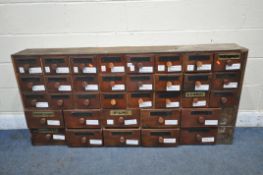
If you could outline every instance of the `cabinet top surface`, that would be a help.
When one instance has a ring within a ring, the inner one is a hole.
[[[130,54],[151,53],[162,53],[185,52],[196,52],[205,51],[203,52],[210,51],[233,51],[237,50],[238,51],[242,50],[243,51],[247,51],[247,49],[236,44],[230,43],[226,44],[207,44],[189,45],[185,45],[163,46],[135,46],[113,47],[93,47],[71,48],[42,48],[26,49],[16,53],[12,55],[15,56],[28,56],[33,55],[31,56],[38,55],[72,55],[93,54]]]

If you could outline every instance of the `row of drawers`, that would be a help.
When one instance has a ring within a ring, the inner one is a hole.
[[[151,73],[158,72],[156,73],[185,72],[209,72],[213,70],[216,71],[238,71],[242,69],[243,61],[239,52],[229,52],[225,53],[199,53],[177,54],[161,54],[153,55],[155,54],[131,55],[107,55],[92,56],[88,55],[80,56],[57,56],[29,57],[16,57],[13,59],[15,67],[16,73],[21,74],[65,74],[76,73],[74,74],[96,73],[100,72],[105,73],[118,73],[122,72],[133,73]]]
[[[186,109],[178,109],[174,110],[160,109],[149,109],[141,110],[137,109],[119,110],[111,110],[107,109],[99,110],[76,110],[52,111],[48,110],[44,111],[36,111],[26,110],[25,112],[27,123],[29,128],[60,128],[81,129],[108,128],[136,128],[140,127],[145,128],[175,128],[179,127],[184,128],[191,128],[226,126],[233,126],[235,122],[235,118],[236,108],[205,108],[207,109],[199,108],[196,109],[190,108]]]
[[[230,90],[226,91],[197,92],[154,92],[139,92],[127,93],[123,92],[107,93],[91,93],[57,94],[45,94],[23,93],[22,96],[24,107],[30,109],[68,109],[72,108],[81,109],[96,109],[100,108],[113,109],[138,108],[176,108],[183,107],[187,108],[194,107],[229,107],[238,105],[239,100],[239,96],[237,91]]]
[[[54,93],[69,92],[73,91],[78,92],[101,91],[106,92],[123,91],[127,91],[131,92],[136,91],[180,91],[181,89],[184,91],[209,91],[210,89],[215,90],[227,90],[231,89],[234,90],[239,88],[240,82],[240,74],[233,72],[221,72],[223,73],[218,73],[210,74],[212,73],[186,74],[171,74],[167,75],[163,74],[155,74],[154,76],[150,74],[146,75],[126,75],[122,74],[110,75],[105,75],[101,74],[100,76],[95,75],[83,76],[44,76],[46,77],[38,76],[22,76],[18,77],[19,84],[22,92],[31,92],[38,93],[45,92]]]
[[[89,147],[90,146],[141,146],[175,146],[179,144],[212,144],[217,143],[221,144],[226,143],[232,140],[233,134],[233,127],[223,127],[221,128],[200,128],[178,129],[153,129],[155,130],[147,129],[91,129],[66,129],[66,131],[62,130],[45,130],[37,129],[31,130],[32,138],[32,143],[36,145],[61,144],[66,144],[73,147],[85,146]]]

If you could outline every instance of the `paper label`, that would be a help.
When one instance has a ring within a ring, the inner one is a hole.
[[[166,87],[166,91],[180,91],[180,85],[171,85],[173,86],[168,86]]]
[[[60,85],[58,89],[58,91],[71,91],[71,86],[69,85]]]
[[[166,103],[166,108],[179,107],[180,103],[179,105],[179,102],[169,102],[171,103]]]
[[[158,65],[158,71],[165,71],[165,65]]]
[[[43,85],[36,85],[32,86],[32,91],[45,91],[45,86]]]
[[[146,102],[139,103],[139,107],[143,107],[141,108],[146,107],[151,107],[152,105],[152,101],[144,101]]]
[[[195,102],[197,103],[193,103],[193,107],[197,107],[206,106],[206,100],[201,100],[199,101]]]
[[[118,72],[125,72],[125,70],[124,66],[115,66],[111,68],[111,72],[115,73]]]
[[[65,136],[64,135],[54,134],[53,135],[53,140],[65,140]]]
[[[208,126],[213,125],[218,125],[218,120],[205,120],[205,125],[210,125]]]
[[[45,72],[48,73],[50,73],[50,67],[46,66],[45,68]]]
[[[194,71],[194,65],[187,65],[187,71]]]
[[[131,119],[129,120],[124,120],[124,125],[136,125],[137,124],[137,120],[135,119]]]
[[[36,108],[48,108],[49,107],[48,102],[36,102]]]
[[[176,143],[176,138],[164,138],[163,141],[163,143]]]
[[[83,69],[83,73],[96,73],[97,71],[96,67],[86,67]]]
[[[97,91],[98,89],[98,85],[96,84],[89,84],[85,86],[85,90],[88,91]]]
[[[136,66],[132,65],[128,68],[130,68],[130,71],[135,71],[135,67]]]
[[[209,89],[209,84],[202,84],[198,86],[195,85],[195,90],[198,91],[208,91]]]
[[[215,138],[213,137],[203,137],[201,141],[203,142],[201,143],[205,143],[214,142]]]
[[[165,125],[178,125],[178,120],[165,120]]]
[[[125,90],[125,85],[123,84],[117,84],[113,86],[112,87],[112,91]]]
[[[107,125],[114,125],[114,120],[110,119],[107,120]]]
[[[89,142],[91,145],[102,145],[102,140],[100,139],[90,139]]]
[[[25,73],[25,71],[23,67],[19,67],[19,73]]]
[[[204,64],[198,67],[197,65],[197,71],[206,70],[211,70],[211,64]]]
[[[228,84],[224,84],[223,87],[224,88],[226,89],[231,88],[237,88],[238,86],[238,82],[229,82]]]
[[[226,65],[225,68],[227,70],[239,70],[241,66],[241,64],[240,63],[236,63],[231,65]]]
[[[69,73],[70,71],[68,67],[60,67],[56,68],[56,73]]]
[[[149,66],[144,66],[146,67],[141,67],[139,70],[140,73],[152,73],[153,71],[153,67]]]
[[[173,66],[169,66],[168,68],[168,72],[177,72],[182,70],[182,66],[180,65],[177,65]]]
[[[73,67],[74,74],[75,73],[79,73],[79,68],[77,67]]]
[[[101,67],[101,71],[104,72],[106,71],[106,66],[102,65]]]
[[[139,90],[152,90],[152,84],[142,84],[139,88]]]
[[[31,67],[33,68],[29,68],[29,74],[35,74],[42,73],[42,71],[41,67]]]
[[[138,145],[139,143],[139,141],[135,139],[127,139],[126,142],[127,145]]]
[[[56,126],[60,126],[60,121],[58,120],[47,120],[47,125]]]
[[[97,120],[86,120],[86,125],[99,125],[99,121]]]

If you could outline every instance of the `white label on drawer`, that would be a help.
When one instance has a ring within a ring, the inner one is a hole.
[[[197,65],[197,71],[207,70],[211,70],[211,64],[204,64],[198,67]]]
[[[165,65],[158,65],[158,71],[165,71]]]
[[[48,102],[36,102],[36,108],[48,108],[49,107]]]
[[[42,71],[41,67],[31,67],[33,68],[29,68],[29,74],[35,74],[42,73]]]
[[[187,71],[194,71],[194,65],[187,65]]]
[[[124,66],[115,66],[111,68],[111,72],[115,72],[113,73],[118,72],[125,72],[125,70]]]
[[[127,139],[126,142],[127,145],[138,145],[139,143],[139,141],[135,139]]]
[[[227,70],[239,70],[241,66],[241,64],[240,63],[236,63],[231,65],[226,65],[225,68]]]
[[[214,142],[215,138],[213,137],[203,137],[201,141],[203,142],[201,143],[205,143]]]
[[[145,67],[141,67],[139,70],[140,73],[152,73],[153,71],[153,67],[149,66]]]
[[[168,72],[177,72],[182,70],[182,66],[181,65],[178,65],[174,66],[169,66],[168,68]]]
[[[151,107],[152,105],[152,101],[144,101],[146,102],[139,103],[139,107],[143,107],[141,108],[146,107]]]
[[[142,84],[139,88],[139,90],[152,90],[152,84]]]
[[[43,85],[36,85],[32,86],[32,91],[45,91],[45,86]]]
[[[210,125],[208,126],[213,125],[218,125],[218,120],[205,120],[205,125]]]
[[[166,108],[179,107],[180,103],[179,105],[179,102],[169,102],[171,103],[166,103]]]
[[[238,82],[229,82],[228,84],[224,84],[223,87],[224,88],[226,89],[231,88],[237,88],[238,86]]]
[[[165,125],[178,125],[178,120],[165,120]]]
[[[114,120],[110,119],[107,120],[107,125],[113,125],[114,124]]]
[[[113,86],[112,87],[112,91],[125,90],[125,85],[123,84],[117,84]]]
[[[74,67],[73,69],[74,73],[79,73],[79,68],[78,67]]]
[[[99,121],[97,120],[86,120],[86,125],[99,125]]]
[[[83,69],[83,73],[96,73],[97,71],[96,67],[86,67]]]
[[[209,89],[209,84],[202,84],[198,86],[195,85],[195,90],[198,91],[208,91]]]
[[[65,136],[64,135],[54,134],[53,135],[53,140],[65,140]]]
[[[100,139],[90,139],[89,142],[91,145],[102,145],[102,140]]]
[[[60,85],[58,89],[58,91],[71,91],[71,86],[69,85]]]
[[[133,125],[137,124],[137,120],[135,119],[132,119],[128,120],[124,120],[124,124],[127,125]]]
[[[173,86],[168,86],[166,87],[166,91],[180,91],[180,85],[171,85]]]
[[[60,67],[56,68],[56,73],[69,73],[70,71],[68,67]]]
[[[134,64],[130,63],[127,63],[127,67],[129,67]]]
[[[97,91],[98,89],[98,85],[96,84],[89,84],[85,86],[85,90],[88,91]]]
[[[101,71],[104,72],[106,71],[106,66],[102,65],[101,67]]]
[[[201,101],[196,101],[198,102],[191,104],[194,106],[192,107],[197,107],[206,106],[206,100],[199,100]]]
[[[50,67],[46,66],[45,68],[45,72],[48,73],[50,73]]]
[[[23,67],[19,67],[19,73],[25,73],[25,71]]]
[[[176,143],[176,138],[164,138],[163,141],[163,143]]]
[[[47,125],[56,126],[60,126],[60,121],[58,120],[47,120]]]
[[[127,67],[129,67],[130,71],[135,71],[135,68],[133,64],[131,63],[127,63]]]

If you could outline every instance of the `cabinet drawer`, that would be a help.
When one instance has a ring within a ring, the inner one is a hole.
[[[72,84],[71,77],[69,76],[47,76],[46,78],[45,76],[46,85],[48,92],[54,93],[63,92],[71,92],[72,90]]]
[[[97,60],[95,56],[91,56],[87,55],[88,56],[71,56],[70,59],[72,67],[72,72],[75,74],[94,74],[98,72],[97,69]]]
[[[65,145],[65,134],[64,129],[31,129],[31,134],[32,144],[35,145]]]
[[[230,89],[234,90],[239,88],[240,82],[240,75],[239,73],[229,72],[216,72],[218,73],[214,73],[213,78],[212,86],[213,90],[226,90]]]
[[[214,66],[214,71],[240,71],[242,67],[243,63],[243,60],[241,60],[241,54],[238,52],[235,52],[231,53],[219,53],[215,55]]]
[[[236,106],[234,107],[230,107],[222,108],[221,111],[219,121],[219,126],[235,126],[236,119],[237,115],[237,108]]]
[[[18,79],[21,91],[23,92],[27,92],[42,93],[46,91],[46,89],[43,77],[41,76],[21,76],[19,77],[18,78]]]
[[[99,93],[93,93],[89,92],[91,93],[80,93],[74,94],[74,102],[75,108],[80,109],[96,109],[101,107],[100,104],[101,104],[100,100],[100,96]]]
[[[58,110],[41,110],[37,111],[29,110],[25,110],[25,114],[28,127],[32,129],[35,128],[64,128],[64,123],[63,118],[62,111]]]
[[[152,55],[128,55],[126,56],[127,64],[127,72],[130,73],[153,73],[154,71],[154,56]]]
[[[170,74],[164,75],[160,74],[156,74],[155,77],[155,90],[158,91],[179,91],[181,90],[182,82],[182,75],[180,74],[174,74],[168,75]]]
[[[54,109],[68,109],[73,107],[73,99],[72,94],[50,94],[49,97],[50,107],[52,107]]]
[[[15,71],[17,74],[26,75],[30,74],[31,75],[38,75],[43,74],[43,70],[41,65],[41,61],[39,57],[14,57],[13,60],[14,67]]]
[[[140,110],[136,109],[115,110],[104,109],[102,112],[103,119],[103,123],[104,127],[109,128],[132,128],[139,127],[140,125]]]
[[[100,64],[100,71],[103,73],[122,73],[126,72],[125,69],[126,66],[125,65],[126,63],[124,57],[121,55],[101,55],[103,56],[99,56]]]
[[[196,53],[192,54],[186,54],[184,57],[184,71],[187,72],[208,72],[212,71],[213,58],[213,54],[211,53]]]
[[[101,95],[101,102],[102,108],[111,109],[118,109],[118,108],[122,109],[127,107],[126,103],[127,99],[126,97],[126,93],[104,93],[102,94]]]
[[[153,93],[149,92],[135,92],[133,93],[128,93],[127,96],[128,94],[127,102],[128,108],[152,108],[154,103],[153,98]]]
[[[92,147],[103,146],[102,130],[100,129],[67,129],[66,131],[66,135],[67,145],[71,147]]]
[[[67,128],[72,128],[76,129],[81,128],[101,128],[102,121],[101,120],[101,115],[100,110],[93,110],[95,109],[89,110],[83,110],[75,109],[73,110],[64,110],[64,115],[65,123]]]
[[[107,146],[139,146],[140,144],[140,130],[138,129],[104,129],[103,131],[104,141],[104,145]]]
[[[27,94],[22,94],[23,101],[24,107],[24,108],[37,109],[47,109],[51,107],[49,103],[48,97],[47,95],[43,93],[39,94],[29,93],[25,93]]]
[[[211,82],[212,74],[208,73],[206,74],[185,74],[184,77],[184,91],[209,91],[211,88]]]
[[[140,111],[142,112],[141,113],[142,127],[145,128],[175,128],[179,126],[180,126],[181,111],[178,109],[179,110],[157,109],[153,109],[147,110],[149,109],[144,109]]]
[[[74,76],[73,79],[73,87],[75,92],[88,92],[99,91],[99,84],[97,75],[86,75],[84,76]]]
[[[221,110],[219,109],[221,108],[209,108],[205,109],[199,108],[201,109],[182,109],[182,114],[181,127],[185,128],[198,127],[217,127],[219,122],[218,122]]]
[[[175,146],[178,144],[179,140],[179,129],[143,129],[142,132],[142,145],[145,146],[156,146],[160,147]]]
[[[70,66],[69,58],[65,56],[52,56],[48,57],[44,57],[42,58],[45,71],[46,74],[69,74],[71,73]]]
[[[210,106],[213,107],[230,107],[237,106],[239,102],[239,96],[237,92],[235,91],[227,90],[229,91],[212,91],[210,95]]]
[[[109,75],[101,75],[99,76],[100,86],[101,91],[108,92],[121,91],[125,91],[126,89],[126,82],[125,75],[123,74],[113,74]]]
[[[127,88],[129,92],[134,91],[152,91],[154,89],[153,85],[154,87],[154,83],[153,76],[149,74],[147,75],[127,75],[127,81],[126,79]]]
[[[226,127],[222,126],[224,127],[218,127],[217,141],[215,142],[218,144],[232,144],[234,135],[234,128],[232,127]]]
[[[155,95],[155,107],[158,108],[179,108],[181,105],[181,93],[179,92],[156,92]]]
[[[182,98],[182,107],[190,108],[191,107],[208,107],[209,101],[209,96],[208,92],[184,92]]]
[[[155,71],[159,73],[172,73],[181,72],[182,70],[182,59],[181,55],[173,54],[164,54],[162,55],[157,55],[155,61],[155,66],[156,70]]]
[[[216,141],[217,132],[217,128],[190,128],[188,129],[181,129],[180,134],[180,143],[183,144],[214,144]]]

